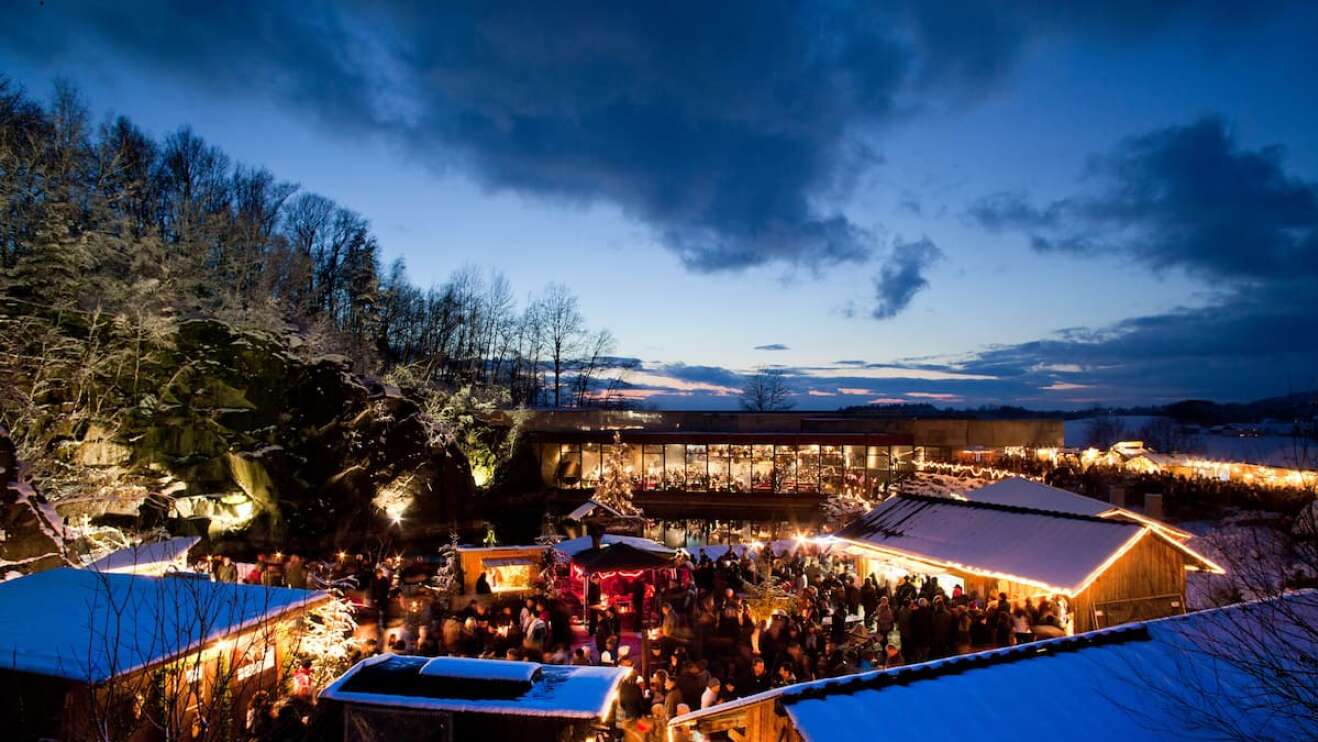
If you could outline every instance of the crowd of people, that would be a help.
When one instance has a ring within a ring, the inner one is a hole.
[[[1066,634],[1069,620],[1067,602],[1057,596],[1010,602],[1005,594],[983,596],[964,592],[958,584],[948,591],[933,577],[857,575],[854,560],[809,547],[778,555],[769,548],[727,550],[714,560],[701,550],[677,560],[674,567],[609,582],[610,591],[602,595],[600,580],[588,581],[585,595],[574,594],[553,580],[550,569],[529,593],[507,597],[483,593],[452,603],[432,589],[439,563],[434,560],[389,558],[375,562],[361,555],[340,555],[336,560],[309,564],[296,555],[260,555],[250,567],[221,556],[210,563],[214,579],[296,587],[341,583],[362,607],[356,657],[388,652],[429,656],[443,655],[537,661],[548,664],[615,665],[633,669],[619,693],[620,726],[636,738],[662,739],[668,718],[788,684],[894,666]]]

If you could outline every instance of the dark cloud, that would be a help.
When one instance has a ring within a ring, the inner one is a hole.
[[[840,360],[834,361],[834,365],[845,366],[863,366],[866,362],[862,360],[854,359],[848,359],[846,360]]]
[[[1116,254],[1129,256],[1156,269],[1179,268],[1214,281],[1271,281],[1294,278],[1298,273],[1318,277],[1318,185],[1285,172],[1283,148],[1275,145],[1254,150],[1241,148],[1222,119],[1211,116],[1186,126],[1166,128],[1124,141],[1114,152],[1093,158],[1089,171],[1090,190],[1036,208],[1021,194],[995,194],[970,206],[971,219],[988,229],[1025,231],[1036,249],[1092,255]]]
[[[1307,340],[1318,336],[1318,296],[1308,287],[1297,284],[1245,290],[1207,308],[1190,308],[1134,318],[1098,330],[1060,334],[1054,338],[986,349],[957,365],[966,372],[990,374],[1040,389],[1050,380],[1087,387],[1082,394],[1106,401],[1135,402],[1156,399],[1210,398],[1220,400],[1241,400],[1318,387],[1318,347]]]
[[[753,349],[757,351],[785,351],[791,349],[787,345],[779,343],[774,343],[765,345],[755,346]]]
[[[688,382],[738,388],[744,383],[745,377],[737,372],[723,367],[698,365],[690,365],[683,363],[670,363],[657,366],[655,371],[669,377]]]
[[[1071,35],[1128,41],[1178,23],[1226,26],[1222,4],[1193,2],[998,3],[838,3],[738,2],[712,3],[249,3],[103,2],[68,4],[25,2],[7,7],[6,51],[44,62],[110,68],[120,58],[229,96],[262,96],[349,136],[382,135],[432,167],[457,169],[490,188],[582,202],[605,200],[647,225],[693,271],[720,271],[778,262],[813,269],[868,259],[873,238],[833,206],[848,195],[856,174],[880,160],[856,135],[911,111],[991,91],[1038,36]],[[1230,28],[1265,12],[1230,4]]]
[[[906,308],[915,295],[929,285],[924,271],[942,258],[942,251],[927,238],[916,241],[896,244],[884,261],[874,281],[876,296],[876,303],[871,315],[877,319],[887,319],[895,316]]]

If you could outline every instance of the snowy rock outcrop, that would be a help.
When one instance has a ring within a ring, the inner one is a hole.
[[[342,356],[304,358],[287,336],[238,329],[215,319],[179,321],[167,341],[147,357],[126,400],[91,422],[69,426],[52,414],[46,451],[79,471],[79,476],[61,483],[52,497],[66,517],[85,517],[134,529],[166,527],[171,531],[282,549],[350,547],[389,527],[396,538],[443,532],[463,521],[475,490],[468,464],[459,448],[434,432],[418,404],[393,389],[355,374]],[[374,501],[386,487],[398,498],[393,512],[386,515]]]

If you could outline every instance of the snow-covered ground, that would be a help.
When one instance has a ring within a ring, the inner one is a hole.
[[[1286,435],[1262,435],[1254,437],[1203,432],[1195,435],[1195,450],[1176,453],[1197,453],[1214,460],[1257,464],[1288,468],[1309,468],[1318,467],[1318,442],[1313,443],[1306,458],[1303,452],[1296,452],[1296,439]],[[1090,418],[1064,421],[1065,443],[1067,447],[1079,448],[1088,445]],[[1130,439],[1138,439],[1140,430],[1155,418],[1146,416],[1121,416],[1121,420]],[[1296,459],[1309,459],[1308,467]]]

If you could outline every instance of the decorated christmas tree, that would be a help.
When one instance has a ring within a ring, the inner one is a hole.
[[[633,503],[633,485],[627,462],[629,446],[621,442],[620,434],[614,431],[613,444],[608,450],[605,460],[603,474],[593,496],[595,502],[623,516],[640,516],[642,511]]]

